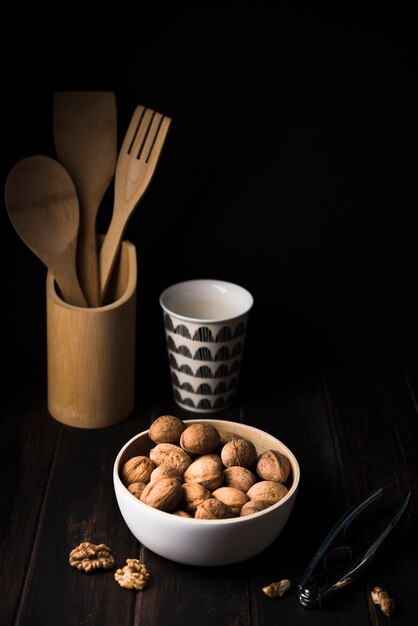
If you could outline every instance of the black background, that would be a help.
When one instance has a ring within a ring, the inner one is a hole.
[[[118,101],[119,145],[137,103],[169,115],[173,121],[155,177],[129,223],[125,236],[136,245],[138,257],[138,367],[153,377],[168,371],[158,295],[170,283],[192,278],[211,277],[238,282],[251,291],[255,301],[248,331],[244,374],[265,376],[269,357],[275,364],[271,372],[291,366],[351,365],[412,366],[418,362],[418,241],[416,225],[417,203],[417,58],[413,2],[369,9],[351,4],[304,9],[296,3],[208,3],[157,5],[110,3],[86,7],[44,8],[38,4],[29,10],[18,7],[3,23],[3,91],[2,185],[15,161],[35,153],[55,156],[52,137],[52,96],[56,90],[113,90]],[[9,384],[19,380],[21,373],[45,375],[45,267],[25,246],[14,231],[4,207],[1,216],[3,320],[3,344]],[[98,230],[104,233],[110,216],[113,190],[109,188],[98,219]]]

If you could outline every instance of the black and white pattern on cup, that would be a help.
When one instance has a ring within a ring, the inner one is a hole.
[[[240,365],[240,360],[239,358],[235,360],[228,366],[227,364],[223,363],[212,370],[211,366],[205,365],[200,365],[194,372],[188,363],[179,364],[171,351],[169,354],[169,363],[171,367],[177,371],[199,378],[217,378],[226,377],[234,373],[239,371]]]
[[[196,401],[189,397],[183,397],[178,389],[174,387],[174,397],[177,402],[187,407],[203,410],[219,410],[227,406],[233,402],[234,394],[232,393],[225,397],[221,396],[217,397],[215,401],[212,404],[211,400],[206,397]]]
[[[209,383],[199,383],[195,389],[190,382],[186,381],[181,383],[176,374],[172,371],[171,376],[172,382],[174,386],[185,391],[199,395],[217,395],[224,394],[234,389],[237,385],[237,380],[234,376],[230,381],[220,381],[212,388]]]
[[[190,331],[188,327],[184,324],[174,325],[172,320],[168,314],[164,314],[164,324],[166,329],[172,333],[191,340],[208,343],[218,343],[230,341],[239,337],[245,333],[245,325],[243,321],[238,323],[235,328],[226,325],[221,328],[214,337],[209,327],[203,325],[194,331]]]
[[[200,347],[192,354],[188,346],[182,345],[177,346],[172,338],[169,334],[167,337],[167,346],[170,351],[182,355],[191,359],[210,362],[227,360],[239,355],[242,351],[243,347],[242,343],[239,341],[230,347],[226,346],[222,346],[213,353],[208,347],[204,346]]]

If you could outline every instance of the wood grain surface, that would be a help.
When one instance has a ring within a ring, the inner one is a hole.
[[[282,534],[267,550],[245,562],[224,567],[202,568],[177,564],[156,555],[138,543],[123,522],[114,495],[112,480],[113,462],[120,447],[132,436],[148,427],[159,414],[171,413],[184,418],[193,417],[174,406],[169,386],[150,385],[148,396],[130,418],[115,426],[92,431],[63,426],[47,414],[44,390],[28,386],[11,400],[2,426],[1,484],[2,488],[0,581],[6,592],[0,599],[0,624],[55,626],[58,614],[61,624],[145,625],[194,624],[260,625],[265,624],[384,624],[386,619],[370,601],[369,592],[375,584],[387,589],[396,601],[396,623],[402,626],[413,626],[418,608],[414,582],[418,573],[417,516],[418,467],[415,444],[418,433],[418,418],[413,394],[417,379],[417,371],[387,370],[332,370],[284,372],[274,391],[254,400],[242,389],[236,404],[216,417],[251,424],[274,434],[293,450],[301,465],[301,485],[295,508]],[[305,609],[298,604],[297,585],[316,548],[337,518],[351,505],[372,490],[393,481],[401,491],[412,490],[411,508],[405,528],[392,547],[383,549],[373,565],[359,580],[329,599],[319,611]],[[81,573],[68,565],[68,553],[83,540],[110,545],[120,568],[132,556],[145,563],[151,575],[149,587],[140,593],[120,589],[111,572]],[[291,590],[281,599],[271,600],[260,591],[266,584],[286,577],[292,581]]]

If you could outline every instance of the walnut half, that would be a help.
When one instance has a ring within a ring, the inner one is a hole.
[[[111,552],[109,547],[104,544],[98,544],[98,545],[88,542],[82,542],[70,552],[69,559],[70,566],[74,567],[81,571],[89,573],[101,568],[106,569],[112,569],[115,564],[115,560]]]
[[[142,590],[147,586],[149,579],[149,574],[144,564],[143,564],[137,559],[126,559],[127,565],[119,569],[115,572],[114,577],[120,586],[127,589],[134,589],[138,591]]]

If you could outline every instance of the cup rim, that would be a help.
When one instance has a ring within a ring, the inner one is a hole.
[[[252,295],[247,289],[236,283],[228,281],[208,278],[209,279],[192,279],[175,283],[165,288],[161,293],[159,299],[160,305],[164,312],[177,319],[188,322],[200,324],[214,324],[226,322],[243,317],[248,314],[254,303],[254,299]],[[213,284],[219,287],[233,289],[239,292],[248,299],[247,305],[239,313],[228,316],[228,315],[218,318],[209,318],[189,316],[177,313],[168,307],[165,302],[168,297],[180,289],[189,286],[199,284]]]

